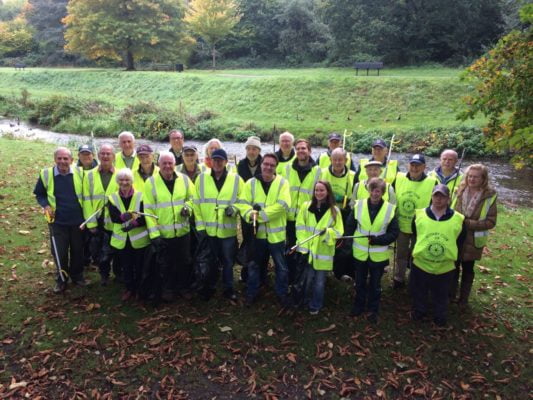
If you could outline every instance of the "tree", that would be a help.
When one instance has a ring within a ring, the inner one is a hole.
[[[23,8],[26,0],[12,0],[8,2],[0,0],[0,21],[9,21],[15,19],[15,17],[19,15]]]
[[[332,37],[328,28],[325,24],[320,21],[315,9],[315,0],[289,0],[284,6],[280,14],[276,17],[282,28],[280,35],[280,42],[278,48],[289,62],[295,63],[299,63],[307,61],[321,61],[326,58],[328,51],[332,44]]]
[[[475,85],[475,93],[465,98],[466,110],[459,114],[460,119],[472,118],[480,112],[489,118],[489,122],[485,130],[485,134],[489,139],[489,144],[501,151],[509,152],[513,154],[512,162],[519,167],[526,165],[533,165],[533,53],[530,48],[533,41],[533,3],[521,8],[520,16],[523,23],[527,25],[523,30],[514,30],[502,38],[492,50],[472,64],[467,70],[464,79]]]
[[[24,56],[34,48],[33,33],[25,20],[21,15],[12,20],[4,22],[0,22],[0,56],[4,57],[15,57]]]
[[[123,60],[127,70],[134,70],[134,60],[145,58],[158,61],[167,60],[176,61],[185,57],[193,40],[185,34],[185,28],[183,21],[184,10],[181,1],[173,0],[70,0],[67,7],[68,15],[62,20],[66,26],[65,38],[66,42],[65,49],[70,52],[83,54],[91,59],[99,59],[105,57],[118,60]]]
[[[216,47],[217,43],[231,32],[240,19],[240,15],[237,11],[237,6],[234,0],[192,0],[189,4],[185,20],[189,25],[192,31],[199,36],[210,46],[212,57],[212,68],[216,69]]]

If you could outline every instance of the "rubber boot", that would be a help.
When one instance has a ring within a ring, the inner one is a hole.
[[[468,303],[469,297],[472,287],[474,279],[474,273],[469,271],[463,271],[461,279],[460,295],[458,303],[461,305],[467,305]]]

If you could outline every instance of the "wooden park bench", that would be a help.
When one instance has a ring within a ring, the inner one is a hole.
[[[367,75],[368,76],[370,71],[368,70],[373,69],[377,70],[377,75],[379,76],[380,69],[383,69],[383,62],[355,62],[354,67],[355,70],[356,68],[356,75],[358,75],[359,68],[360,69],[366,69]]]
[[[26,66],[26,64],[22,63],[15,63],[14,68],[15,66],[15,70],[25,70]]]

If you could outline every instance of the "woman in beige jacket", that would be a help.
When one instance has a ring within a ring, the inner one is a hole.
[[[487,167],[481,164],[473,164],[467,168],[466,172],[457,192],[457,197],[454,203],[453,208],[465,216],[464,222],[467,229],[467,234],[456,265],[456,269],[450,293],[451,300],[456,301],[458,282],[461,274],[461,282],[458,303],[462,305],[467,305],[474,278],[474,263],[482,257],[483,249],[486,244],[489,230],[495,227],[497,218],[496,192],[490,187]]]

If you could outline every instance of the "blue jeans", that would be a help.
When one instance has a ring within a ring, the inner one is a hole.
[[[368,261],[361,261],[355,260],[355,285],[356,293],[353,306],[353,310],[359,312],[364,312],[366,310],[374,314],[378,314],[381,294],[381,279],[384,272],[384,266],[373,265]]]
[[[323,306],[324,292],[326,277],[328,271],[322,270],[316,270],[310,265],[307,266],[308,269],[306,278],[305,289],[305,293],[304,304],[308,305],[310,311],[319,311]]]
[[[288,269],[284,254],[285,250],[285,242],[269,243],[267,239],[255,239],[253,259],[248,265],[247,294],[247,298],[254,299],[257,295],[261,280],[261,267],[268,259],[269,253],[273,259],[275,267],[275,289],[276,295],[282,300],[286,299],[288,292]]]
[[[222,283],[224,292],[233,291],[233,269],[237,246],[237,238],[233,237],[225,238],[209,237],[215,256],[222,266]]]

